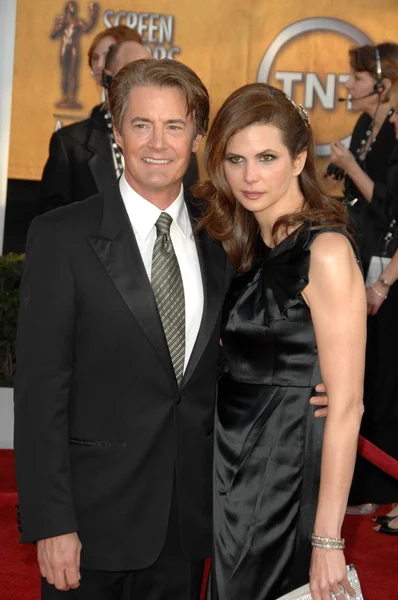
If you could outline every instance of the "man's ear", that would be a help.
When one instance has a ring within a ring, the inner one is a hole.
[[[199,147],[201,142],[203,138],[203,135],[201,134],[197,134],[194,139],[193,141],[192,148],[192,152],[196,152]]]
[[[293,174],[296,176],[300,175],[305,165],[305,164],[307,157],[307,150],[302,150],[304,151],[300,152],[294,160],[293,167]]]

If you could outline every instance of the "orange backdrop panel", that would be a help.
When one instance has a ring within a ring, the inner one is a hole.
[[[184,0],[134,0],[100,0],[97,26],[89,33],[82,33],[79,39],[81,58],[77,99],[82,108],[56,107],[61,97],[60,39],[53,40],[49,37],[53,30],[56,16],[64,13],[66,1],[62,0],[18,0],[9,173],[9,178],[40,179],[47,156],[49,139],[55,128],[86,117],[93,106],[100,101],[100,91],[91,76],[87,62],[87,50],[95,34],[105,28],[105,13],[112,25],[120,15],[120,23],[133,24],[139,13],[152,13],[152,17],[140,15],[144,38],[152,27],[152,36],[158,39],[150,47],[165,46],[156,52],[165,52],[174,46],[181,50],[173,55],[194,69],[208,87],[212,102],[212,116],[230,92],[246,83],[256,81],[258,70],[264,55],[280,32],[293,23],[315,17],[339,19],[356,27],[375,43],[383,41],[398,41],[398,0],[333,0],[308,0],[304,3],[296,0],[206,0],[188,2]],[[338,32],[313,31],[296,37],[279,50],[271,68],[268,82],[281,88],[280,72],[297,72],[303,79],[293,85],[293,96],[297,103],[305,100],[306,75],[313,72],[325,89],[328,76],[335,81],[335,97],[344,95],[343,83],[339,82],[338,75],[348,73],[347,52],[354,42]],[[315,94],[313,108],[308,110],[314,128],[317,143],[326,144],[332,140],[349,135],[356,118],[347,108],[346,104],[333,102],[333,107],[325,108]],[[166,16],[173,15],[172,40],[162,43],[157,28],[161,20],[153,14],[164,15],[163,22],[170,24]],[[89,2],[78,0],[78,15],[87,22],[89,18]],[[321,168],[329,160],[325,157],[318,162]]]

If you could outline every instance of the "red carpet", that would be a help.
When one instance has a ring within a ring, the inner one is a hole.
[[[14,505],[16,500],[12,451],[0,451],[0,600],[39,600],[39,578],[34,547],[30,545],[19,545],[15,519]],[[370,516],[361,516],[347,515],[343,534],[346,539],[346,556],[348,561],[356,565],[361,581],[365,600],[398,600],[396,580],[398,559],[398,537],[377,534],[373,529],[373,523]],[[388,513],[389,507],[380,508],[377,514]]]

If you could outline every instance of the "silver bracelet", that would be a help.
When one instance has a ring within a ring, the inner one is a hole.
[[[375,294],[384,299],[387,299],[388,295],[389,294],[384,294],[380,292],[375,288],[374,284],[372,284],[371,287]]]
[[[331,549],[344,550],[345,546],[345,540],[342,538],[331,538],[322,536],[318,536],[312,533],[311,543],[313,547],[317,547],[329,550]]]
[[[389,281],[381,276],[380,276],[378,280],[377,280],[382,286],[390,288],[391,286],[392,285],[388,282]]]

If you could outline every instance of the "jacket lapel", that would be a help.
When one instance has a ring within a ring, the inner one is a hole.
[[[194,346],[182,381],[182,385],[186,384],[189,379],[193,374],[213,332],[220,313],[224,297],[224,291],[226,272],[226,257],[221,245],[210,238],[204,229],[200,229],[195,235],[196,246],[200,265],[204,297],[204,302],[202,319],[197,338]],[[197,223],[200,216],[201,210],[195,200],[192,200],[186,193],[188,211],[189,211],[193,229]]]
[[[116,173],[113,162],[113,157],[108,132],[103,117],[103,112],[97,110],[88,121],[90,124],[85,142],[86,149],[92,153],[92,157],[88,160],[88,164],[95,182],[98,189],[106,193],[111,190],[117,180]]]
[[[97,236],[90,236],[89,240],[99,259],[122,297],[152,345],[165,369],[174,376],[173,368],[153,292],[141,257],[140,252],[125,209],[119,190],[119,185],[114,185],[112,193],[103,194],[104,202],[104,211],[101,225]]]

